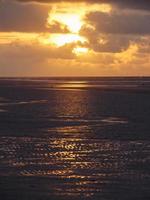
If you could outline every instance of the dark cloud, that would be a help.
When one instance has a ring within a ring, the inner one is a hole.
[[[57,21],[53,21],[51,24],[47,24],[48,13],[50,12],[51,8],[50,6],[43,4],[45,5],[31,3],[29,4],[23,4],[10,0],[6,0],[1,2],[0,3],[0,32],[41,32],[60,33],[68,33],[70,32],[66,26],[62,24]]]
[[[7,32],[12,31],[17,32],[15,31],[22,32],[41,32],[46,31],[46,25],[45,27],[47,16],[48,16],[48,12],[50,9],[50,8],[44,5],[43,6],[39,5],[31,4],[19,4],[12,1],[4,1],[0,3],[0,31],[3,32]]]
[[[121,52],[127,49],[130,45],[135,43],[137,44],[141,43],[143,37],[146,36],[150,36],[150,28],[149,24],[150,18],[150,14],[141,12],[131,12],[127,11],[127,12],[118,11],[116,12],[106,13],[98,12],[94,12],[88,13],[85,20],[87,21],[86,25],[81,28],[80,33],[81,35],[85,36],[88,40],[87,47],[94,50],[96,52],[107,52],[114,53]],[[143,41],[145,46],[146,41]]]
[[[109,14],[100,12],[91,12],[93,13],[89,13],[86,18],[87,22],[88,23],[95,27],[96,31],[103,33],[118,34],[128,34],[141,35],[150,34],[150,28],[149,24],[150,20],[150,14],[132,12],[126,13],[128,12],[122,13],[124,12],[114,13],[114,12]]]
[[[72,3],[75,2],[79,2],[96,3],[108,3],[112,4],[116,6],[119,6],[121,8],[126,8],[137,9],[141,9],[150,11],[150,1],[148,0],[73,0],[75,1],[69,0],[19,0],[17,1],[24,2],[33,2],[48,3],[64,2],[68,2]]]
[[[123,34],[109,34],[111,33],[104,34],[100,32],[93,29],[87,28],[88,27],[83,27],[81,30],[80,34],[84,36],[88,39],[88,42],[84,44],[87,47],[91,49],[95,52],[108,53],[118,53],[127,50],[131,44],[137,43],[137,44],[141,42],[142,35],[141,37],[133,35]]]
[[[117,53],[127,49],[129,47],[130,43],[135,42],[136,38],[133,36],[122,35],[116,34],[118,35],[110,34],[104,35],[100,33],[94,31],[93,34],[90,30],[84,29],[82,29],[81,32],[81,34],[85,35],[88,39],[88,43],[87,41],[86,46],[87,47],[93,50],[94,52]]]

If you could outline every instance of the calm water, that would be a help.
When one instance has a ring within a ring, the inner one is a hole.
[[[33,79],[0,79],[0,199],[27,200],[44,200],[63,199],[68,200],[72,199],[115,200],[150,200],[150,78],[51,78],[35,78]]]

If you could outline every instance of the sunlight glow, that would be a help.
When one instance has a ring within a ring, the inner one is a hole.
[[[48,20],[48,24],[51,25],[53,21],[55,21],[59,22],[64,25],[67,26],[68,30],[72,33],[78,33],[81,28],[83,24],[83,22],[81,20],[80,15],[67,13],[56,13],[58,14],[54,14],[52,17],[51,14]]]
[[[31,44],[32,41],[34,41],[39,38],[39,34],[37,33],[27,33],[11,32],[1,32],[0,35],[0,44],[6,44],[17,43],[22,42],[20,43],[24,43],[28,44],[27,43]]]
[[[88,53],[89,49],[84,47],[77,47],[73,49],[73,53],[77,54],[75,55],[80,55]]]
[[[80,42],[84,42],[87,40],[86,39],[79,35],[79,33],[83,25],[86,25],[85,16],[90,12],[97,11],[106,12],[110,12],[112,7],[108,4],[94,4],[90,5],[86,3],[73,3],[75,4],[65,2],[65,3],[54,4],[50,12],[49,13],[47,20],[47,24],[46,24],[48,28],[52,27],[53,28],[53,32],[51,35],[50,39],[44,42],[48,44],[50,41],[58,46],[62,46],[68,43]],[[86,53],[85,52],[85,48],[77,48],[73,51],[78,52]],[[57,22],[59,26],[60,24],[60,29],[56,30],[53,26]],[[61,27],[66,27],[66,30],[68,30],[68,33],[61,32]]]
[[[86,14],[93,11],[110,12],[111,10],[111,6],[108,4],[94,4],[89,6],[88,4],[82,3],[74,3],[73,6],[69,3],[65,3],[65,5],[62,3],[58,4],[55,4],[49,14],[47,21],[47,26],[50,26],[55,21],[67,26],[67,27],[71,33],[78,33],[82,26],[83,25],[85,24],[84,18]]]
[[[75,34],[52,34],[52,35],[44,39],[43,38],[43,43],[47,45],[49,44],[53,44],[59,47],[64,45],[66,44],[79,42],[84,43],[86,40],[86,38],[79,36],[81,35]]]
[[[124,63],[126,64],[132,61],[136,58],[136,55],[139,49],[138,45],[136,44],[131,44],[128,49],[116,54],[115,56],[116,58],[116,63],[120,62],[118,63]]]

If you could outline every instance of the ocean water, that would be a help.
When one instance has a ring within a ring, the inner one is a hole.
[[[84,199],[101,200],[150,200],[150,78],[144,78],[139,78],[27,78],[0,78],[0,199],[5,200],[51,200],[55,199],[74,200]]]

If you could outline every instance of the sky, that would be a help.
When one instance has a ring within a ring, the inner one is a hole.
[[[0,0],[0,77],[35,76],[150,76],[150,0],[65,0]]]

